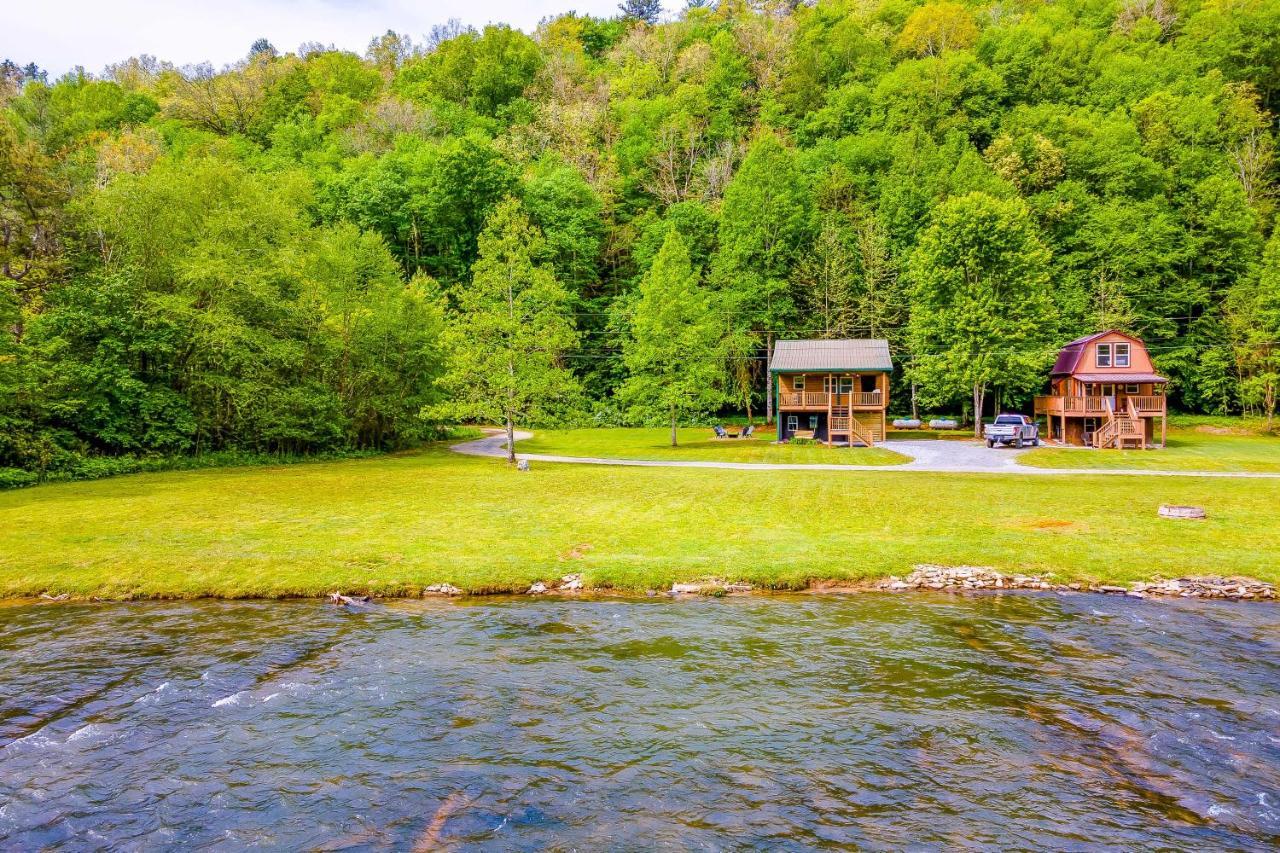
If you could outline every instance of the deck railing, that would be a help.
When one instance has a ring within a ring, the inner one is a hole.
[[[781,408],[801,408],[824,409],[829,405],[833,407],[851,406],[856,410],[878,410],[884,407],[883,396],[879,391],[867,392],[838,393],[797,391],[784,391],[778,396]]]
[[[1112,398],[1100,396],[1041,396],[1035,398],[1035,414],[1063,415],[1105,416],[1111,409]],[[1139,415],[1164,415],[1166,410],[1165,396],[1133,396],[1119,395],[1115,400],[1116,411],[1123,411],[1127,405],[1127,401],[1132,401]]]

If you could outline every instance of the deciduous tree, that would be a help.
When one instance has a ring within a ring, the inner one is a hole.
[[[1003,201],[978,192],[949,201],[938,208],[909,263],[915,298],[911,329],[917,376],[924,390],[934,401],[943,402],[967,391],[972,395],[976,435],[980,435],[985,396],[991,388],[1022,389],[1041,382],[1057,321],[1048,294],[1048,251],[1041,242],[1026,206],[1019,200]]]
[[[647,274],[643,277],[631,317],[630,332],[623,345],[623,361],[629,373],[618,394],[636,419],[662,418],[669,423],[671,446],[677,446],[679,421],[705,412],[723,401],[723,348],[724,322],[712,310],[712,296],[702,287],[691,265],[684,239],[672,228]]]
[[[504,424],[509,462],[515,462],[515,425],[547,420],[561,414],[577,399],[578,385],[564,358],[579,339],[570,312],[570,296],[547,263],[538,262],[545,252],[542,238],[515,199],[507,199],[495,208],[479,241],[479,252],[471,281],[455,290],[456,311],[443,337],[449,365],[440,381],[449,401],[425,411],[452,418]]]

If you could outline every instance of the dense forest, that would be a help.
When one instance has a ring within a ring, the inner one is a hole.
[[[1116,326],[1146,338],[1178,409],[1214,413],[1273,412],[1280,378],[1280,238],[1276,231],[1276,120],[1280,105],[1280,4],[1269,0],[1020,0],[994,2],[821,0],[815,4],[694,3],[660,23],[653,3],[634,0],[613,20],[565,14],[527,34],[501,26],[441,25],[420,41],[388,31],[361,56],[312,43],[284,53],[262,39],[233,67],[177,67],[146,55],[53,80],[21,56],[0,67],[0,469],[73,474],[95,460],[233,452],[304,453],[411,445],[464,418],[632,424],[764,408],[766,347],[777,337],[888,337],[894,350],[896,408],[972,414],[974,400],[1021,406],[1040,389],[1058,344],[1082,333]]]

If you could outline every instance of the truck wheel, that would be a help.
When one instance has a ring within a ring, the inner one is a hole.
[[[990,449],[994,447],[995,442],[991,439],[987,439],[986,441],[986,445],[988,449]]]
[[[1020,436],[1014,439],[1014,447],[1017,449],[1021,449],[1023,445],[1022,439]]]
[[[1039,447],[1041,443],[1039,438],[1037,437],[1033,439],[1032,443],[1033,447]]]

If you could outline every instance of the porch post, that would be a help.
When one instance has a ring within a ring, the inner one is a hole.
[[[772,404],[777,394],[780,398],[780,378],[770,371],[768,374],[768,391],[766,399],[772,411]],[[783,419],[779,411],[776,423],[776,440],[780,443],[783,439]]]
[[[833,443],[832,438],[832,418],[833,414],[832,409],[832,394],[833,374],[827,373],[827,409],[828,419],[826,423],[827,437],[827,446],[831,447]]]

